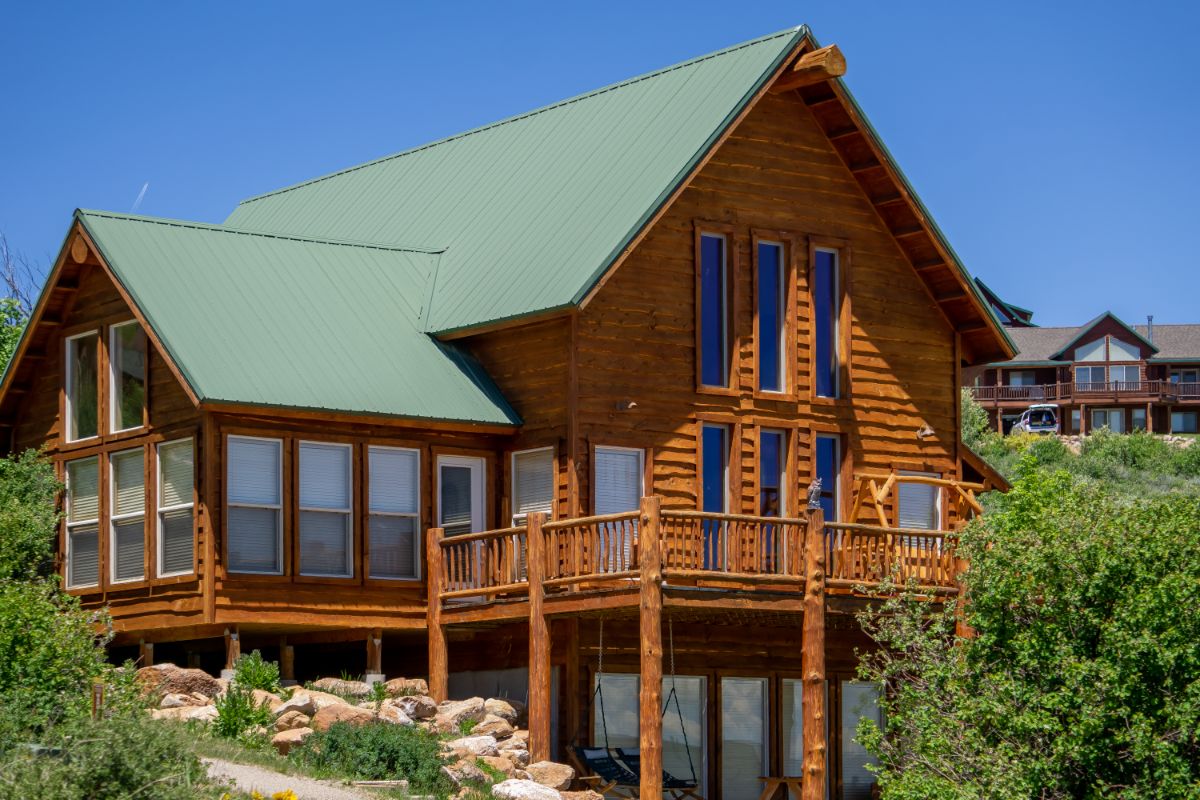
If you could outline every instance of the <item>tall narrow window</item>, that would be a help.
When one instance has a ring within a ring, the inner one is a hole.
[[[135,321],[111,327],[110,347],[111,389],[111,430],[117,432],[141,427],[144,423],[146,393],[147,339],[139,323]]]
[[[769,744],[767,682],[766,678],[743,678],[725,677],[720,679],[721,705],[721,730],[722,742],[721,753],[722,797],[756,797],[761,789],[760,776],[769,774]]]
[[[940,528],[940,513],[941,487],[935,485],[900,481],[897,494],[899,527],[934,530]],[[940,478],[937,473],[929,473],[906,471],[901,471],[900,475]]]
[[[723,235],[703,233],[700,238],[699,289],[699,311],[700,383],[705,386],[728,387],[730,369],[729,350],[728,289],[726,239]]]
[[[110,544],[112,581],[116,583],[140,580],[144,577],[145,545],[145,502],[144,451],[140,448],[113,454],[110,458],[111,480]]]
[[[300,574],[309,576],[348,577],[353,574],[351,461],[352,449],[350,445],[302,442],[299,448],[299,525]]]
[[[282,556],[281,456],[282,444],[281,440],[231,436],[228,440],[227,466],[228,530],[228,569],[233,572],[278,574],[283,572]]]
[[[729,511],[729,459],[730,429],[727,425],[705,424],[701,426],[701,462],[702,466],[701,485],[702,511],[723,514]],[[703,569],[720,569],[726,567],[725,522],[705,519],[702,527],[703,545]]]
[[[757,243],[756,264],[756,291],[758,366],[758,389],[767,392],[783,392],[786,388],[787,371],[785,367],[786,345],[786,298],[784,248],[782,244],[766,241]]]
[[[388,579],[416,579],[419,575],[419,450],[372,446],[368,449],[369,479],[368,555],[370,577]]]
[[[194,453],[192,439],[161,443],[157,448],[158,456],[158,575],[163,577],[190,573],[193,569],[194,557]]]
[[[98,586],[99,579],[99,465],[97,456],[66,463],[67,588]]]
[[[820,397],[835,398],[840,395],[839,378],[840,365],[838,352],[840,301],[838,254],[837,250],[819,249],[814,250],[812,286],[814,325],[815,394]]]
[[[883,720],[882,710],[879,704],[880,688],[876,684],[853,681],[843,681],[841,685],[841,731],[842,794],[843,800],[868,800],[872,797],[877,778],[871,766],[877,763],[864,746],[857,741],[857,733],[860,721],[865,718],[881,728]]]
[[[759,516],[782,516],[786,509],[784,492],[786,463],[786,434],[783,430],[765,430],[760,431],[759,452]]]
[[[842,465],[841,440],[838,435],[818,434],[815,438],[816,460],[816,476],[821,480],[820,503],[826,521],[836,521],[839,517],[840,495],[840,476]]]
[[[524,525],[528,514],[535,512],[551,513],[553,504],[554,488],[554,452],[551,447],[517,452],[512,455],[512,488],[511,492],[512,512],[512,521],[514,526]]]
[[[98,436],[98,349],[99,335],[95,330],[66,339],[66,346],[66,437],[69,442]]]

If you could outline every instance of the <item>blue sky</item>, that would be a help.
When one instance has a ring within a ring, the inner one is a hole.
[[[1191,39],[1200,22],[1200,4],[1079,2],[645,2],[563,3],[366,3],[272,2],[15,4],[5,13],[5,45],[0,51],[5,103],[0,133],[0,228],[15,248],[45,265],[54,257],[76,206],[129,212],[147,182],[139,213],[220,222],[239,199],[399,150],[772,31],[807,21],[823,43],[839,43],[847,57],[850,86],[970,270],[1015,303],[1034,309],[1041,324],[1078,324],[1109,308],[1129,322],[1200,322],[1200,258],[1192,244],[1200,219],[1200,51]]]

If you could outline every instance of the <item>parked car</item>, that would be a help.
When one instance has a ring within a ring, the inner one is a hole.
[[[1058,434],[1059,430],[1058,406],[1053,404],[1035,404],[1026,409],[1011,429],[1012,433]]]

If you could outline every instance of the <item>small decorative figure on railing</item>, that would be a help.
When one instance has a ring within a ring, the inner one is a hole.
[[[809,487],[808,492],[807,506],[808,510],[815,510],[820,508],[821,494],[821,478],[815,478]]]

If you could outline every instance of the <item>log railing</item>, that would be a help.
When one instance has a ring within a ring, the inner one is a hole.
[[[799,518],[783,518],[686,511],[664,510],[661,514],[661,533],[664,572],[674,576],[711,577],[715,574],[731,575],[753,580],[802,581],[804,573],[804,538],[807,520]]]
[[[1183,383],[1164,380],[1069,382],[1029,385],[971,386],[972,395],[979,401],[1002,402],[1006,401],[1032,403],[1065,401],[1074,398],[1082,400],[1137,398],[1155,398],[1167,400],[1183,398],[1200,398],[1200,383],[1191,382]]]
[[[545,544],[546,567],[544,573],[547,588],[576,584],[598,579],[617,580],[635,577],[639,568],[637,542],[639,511],[571,519],[544,523],[542,528]]]
[[[940,591],[952,591],[956,585],[957,570],[955,556],[956,539],[952,533],[919,529],[887,528],[857,524],[826,522],[827,583],[831,588],[852,589],[860,585],[874,586],[889,580],[900,586],[914,584],[919,587]]]
[[[503,529],[441,538],[440,596],[445,599],[492,596],[506,593],[521,592],[527,589],[525,570],[527,527],[514,527]]]

